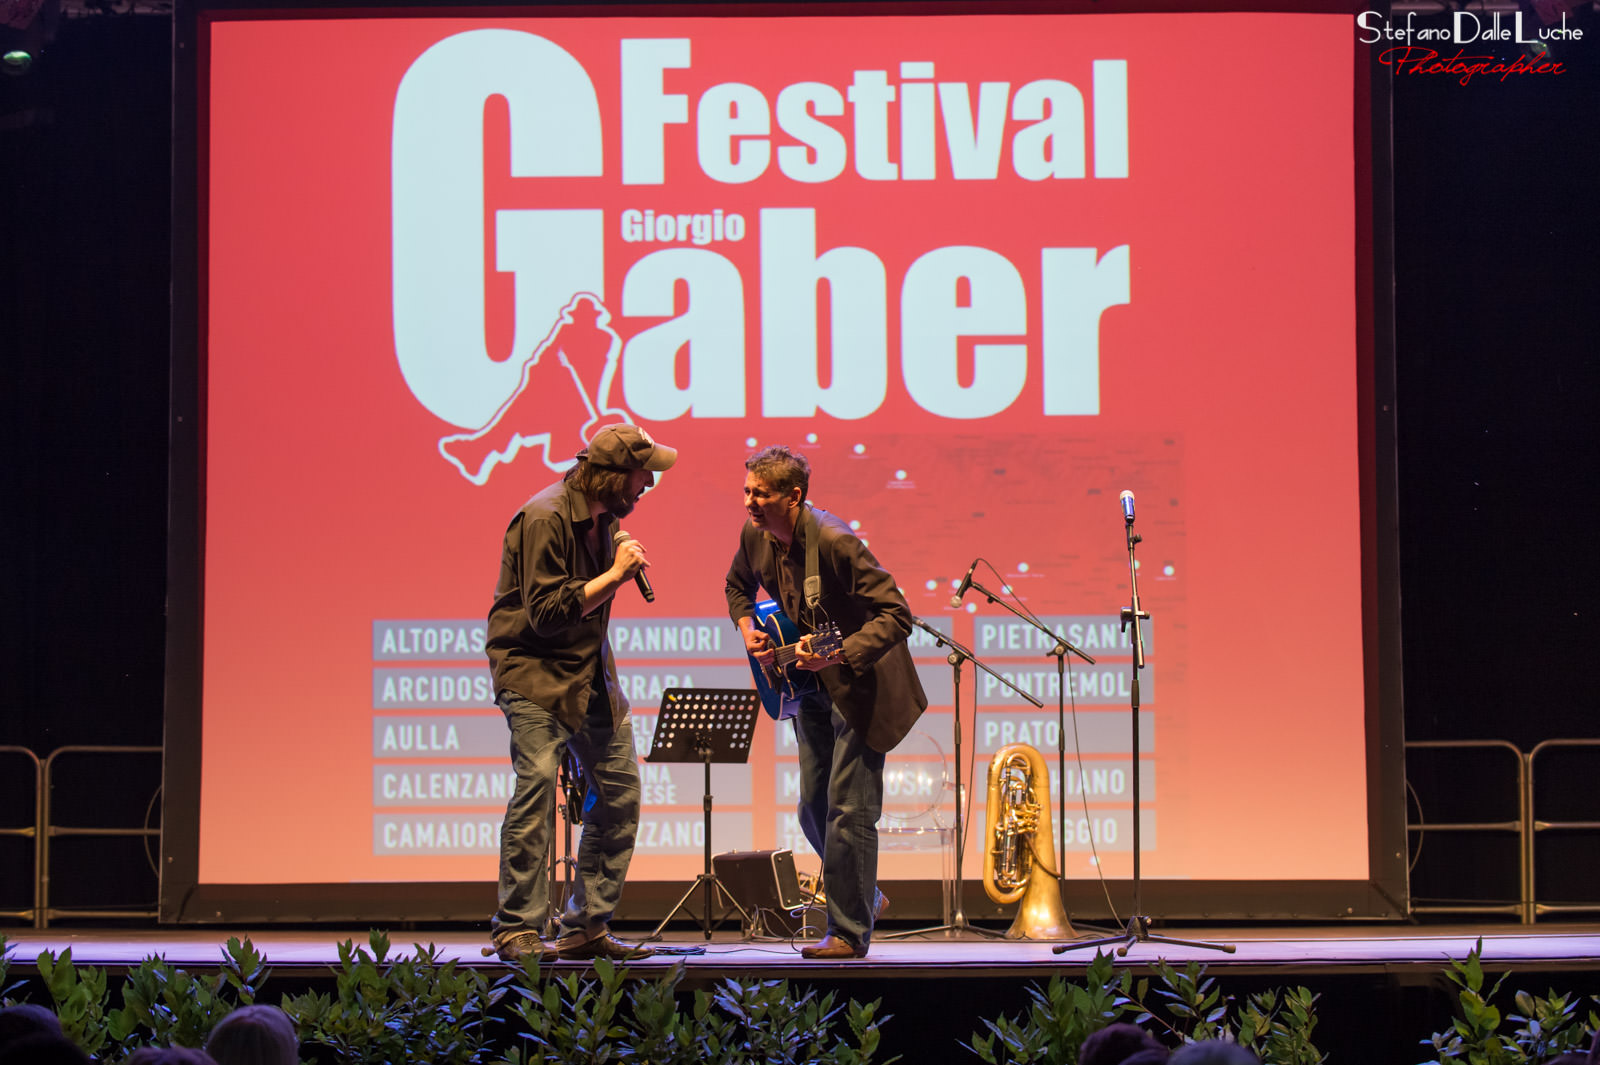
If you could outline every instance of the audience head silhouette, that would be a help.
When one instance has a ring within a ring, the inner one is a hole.
[[[298,1061],[298,1039],[293,1022],[281,1009],[268,1005],[249,1005],[234,1009],[217,1024],[206,1043],[206,1050],[219,1065],[295,1065]]]
[[[1152,1035],[1136,1025],[1119,1021],[1105,1027],[1087,1037],[1079,1049],[1078,1065],[1127,1065],[1137,1055],[1142,1055],[1142,1061],[1136,1064],[1165,1062],[1169,1053]]]
[[[1174,1052],[1169,1059],[1170,1065],[1262,1065],[1254,1054],[1235,1043],[1223,1040],[1207,1040],[1185,1045]]]

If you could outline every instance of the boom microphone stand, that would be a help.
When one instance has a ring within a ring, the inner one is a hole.
[[[1059,800],[1057,866],[1058,890],[1065,896],[1066,810],[1065,744],[1064,737],[1066,684],[1064,662],[1067,653],[1075,654],[1087,664],[1094,665],[1095,659],[1037,620],[998,597],[974,579],[969,586],[983,595],[990,604],[997,604],[1055,641],[1054,647],[1045,654],[1056,659],[1058,676],[1058,780],[1057,791]]]
[[[956,797],[954,910],[949,924],[888,934],[879,938],[885,939],[902,938],[914,935],[943,932],[948,939],[968,932],[992,938],[1004,938],[1001,933],[970,925],[965,915],[962,896],[965,834],[961,769],[962,759],[960,710],[961,706],[960,693],[961,666],[969,661],[1041,710],[1042,703],[984,664],[974,652],[951,637],[930,626],[918,618],[912,617],[912,623],[935,638],[936,646],[949,646],[952,652],[946,657],[952,669],[953,685],[955,788]]]
[[[1116,954],[1124,957],[1135,942],[1147,942],[1218,950],[1234,954],[1235,945],[1183,940],[1151,935],[1149,931],[1150,918],[1142,913],[1141,884],[1141,809],[1139,708],[1140,704],[1139,672],[1146,663],[1141,622],[1151,617],[1140,608],[1135,547],[1143,538],[1134,532],[1134,496],[1129,490],[1120,495],[1124,512],[1131,594],[1131,605],[1120,610],[1122,630],[1126,633],[1129,623],[1133,625],[1133,658],[1131,664],[1132,751],[1132,827],[1133,897],[1132,910],[1123,934],[1052,947],[1052,954],[1060,954],[1066,951],[1119,943]]]

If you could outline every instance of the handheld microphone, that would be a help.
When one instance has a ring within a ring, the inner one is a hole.
[[[974,571],[980,559],[975,559],[966,572],[957,589],[957,593],[950,598],[950,607],[960,607],[965,594],[971,588]]]
[[[646,602],[651,603],[655,602],[655,595],[650,582],[644,570],[640,569],[633,574],[636,586]],[[633,540],[632,536],[624,530],[618,528],[613,535],[614,545],[620,546],[623,542]]]
[[[1126,524],[1131,525],[1135,522],[1135,498],[1132,490],[1123,490],[1119,496]]]

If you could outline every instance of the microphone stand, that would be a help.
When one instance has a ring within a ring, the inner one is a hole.
[[[1002,933],[970,925],[965,915],[962,895],[965,840],[961,764],[960,684],[962,664],[969,661],[1038,708],[1043,709],[1041,702],[983,663],[974,652],[948,635],[913,617],[912,623],[933,637],[939,647],[948,646],[952,649],[947,659],[952,668],[953,686],[955,787],[956,802],[954,907],[950,923],[931,927],[887,934],[878,938],[891,939],[943,931],[948,939],[968,932],[992,938],[1004,938]]]
[[[1133,529],[1134,521],[1130,504],[1125,523],[1132,605],[1120,609],[1122,631],[1133,625],[1133,657],[1131,665],[1132,753],[1132,818],[1133,900],[1132,909],[1123,934],[1056,946],[1051,953],[1060,954],[1066,951],[1119,943],[1116,954],[1123,958],[1135,942],[1165,944],[1218,950],[1232,954],[1237,949],[1234,945],[1185,940],[1150,935],[1150,918],[1142,913],[1141,886],[1141,808],[1139,709],[1140,705],[1139,671],[1145,666],[1145,652],[1141,622],[1149,620],[1150,614],[1141,610],[1134,547],[1143,540]]]
[[[1058,670],[1058,793],[1059,809],[1057,823],[1058,837],[1057,860],[1058,891],[1065,897],[1066,813],[1064,722],[1065,689],[1064,660],[1068,653],[1075,654],[1087,664],[1094,665],[1095,659],[1032,617],[1022,612],[974,580],[970,587],[983,595],[989,603],[999,605],[1021,620],[1055,640],[1054,647],[1045,654],[1056,659]]]

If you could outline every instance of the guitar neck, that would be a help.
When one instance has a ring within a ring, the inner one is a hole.
[[[797,641],[795,643],[777,646],[775,665],[779,668],[786,668],[795,662],[801,642]],[[819,643],[825,651],[831,651],[832,645],[838,640],[837,631],[830,628],[813,635],[814,645]]]

